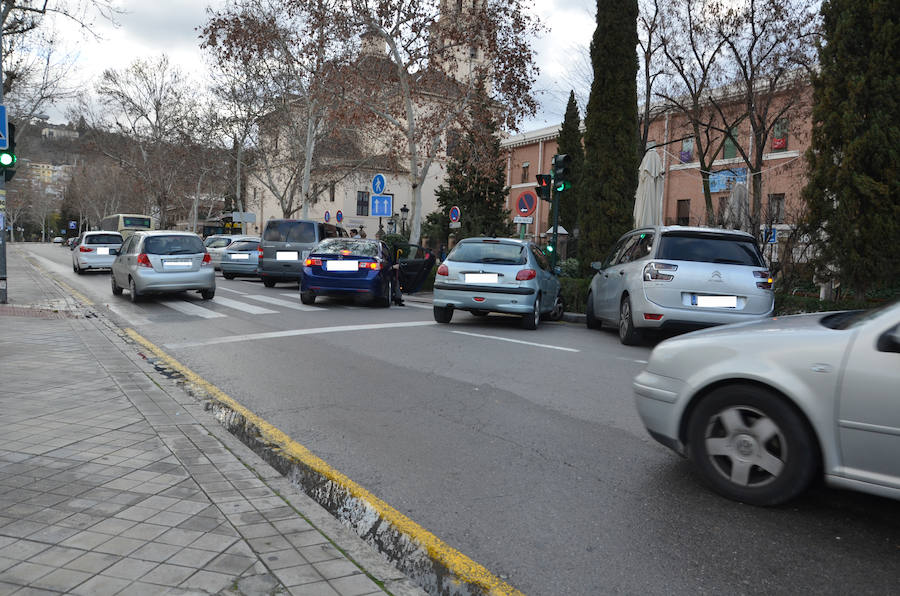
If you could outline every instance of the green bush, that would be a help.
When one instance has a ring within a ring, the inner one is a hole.
[[[591,280],[591,278],[582,278],[560,277],[559,280],[561,284],[561,292],[564,302],[566,312],[572,312],[581,313],[585,312],[586,299]]]
[[[868,299],[860,300],[851,298],[840,300],[820,300],[817,296],[776,293],[774,316],[780,316],[794,314],[847,310],[868,309],[878,306],[886,301],[882,299]]]

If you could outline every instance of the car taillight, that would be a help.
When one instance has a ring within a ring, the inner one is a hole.
[[[137,258],[137,265],[145,267],[152,267],[152,265],[147,254],[145,253],[140,253]]]
[[[772,290],[774,280],[770,276],[770,272],[763,270],[755,270],[753,273],[755,278],[761,278],[765,281],[757,281],[756,286],[761,289]]]
[[[441,264],[438,268],[437,271],[437,275],[444,276],[448,276],[449,272],[448,268],[445,264]]]
[[[536,271],[532,269],[523,269],[518,272],[516,276],[516,281],[523,281],[532,279],[536,278]]]
[[[363,262],[362,260],[359,264],[359,269],[380,270],[382,266],[381,263],[375,262]]]
[[[259,259],[262,259],[264,254],[264,251],[262,247],[259,247],[257,250]]]
[[[202,260],[202,265],[207,265],[211,264],[211,256],[209,253],[205,253]]]
[[[673,274],[679,266],[673,264],[652,262],[644,266],[643,275],[643,279],[646,281],[670,281],[675,278]],[[663,271],[669,271],[673,273],[662,273]]]
[[[308,258],[304,261],[305,266],[321,266],[322,264],[322,260],[318,258]]]
[[[93,249],[85,246],[80,246],[79,249],[80,252],[85,253],[93,252]]]

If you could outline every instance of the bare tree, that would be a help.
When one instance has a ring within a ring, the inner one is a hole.
[[[654,91],[657,86],[657,80],[666,73],[663,57],[663,14],[660,8],[659,0],[639,0],[638,9],[639,9],[637,26],[638,34],[639,76],[638,99],[642,102],[641,113],[639,120],[641,128],[641,152],[647,147],[650,126],[652,122],[665,107],[654,104]]]

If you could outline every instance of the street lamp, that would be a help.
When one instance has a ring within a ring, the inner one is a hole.
[[[404,204],[400,210],[401,214],[401,219],[402,233],[405,234],[406,232],[406,225],[409,212],[410,211],[406,204]]]

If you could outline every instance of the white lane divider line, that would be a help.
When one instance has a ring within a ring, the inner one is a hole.
[[[324,309],[313,306],[309,306],[295,303],[290,301],[277,298],[271,296],[261,295],[245,294],[243,298],[255,300],[282,307],[295,310],[309,312],[322,312]]]
[[[219,285],[217,285],[217,291],[224,291],[231,292],[236,294],[245,296],[247,295],[246,293]]]
[[[577,349],[538,343],[495,336],[459,331],[450,331],[453,333],[480,338],[497,340],[543,348],[572,352],[581,352]]]
[[[181,313],[208,319],[226,317],[227,315],[210,310],[187,301],[177,300],[179,301],[158,301],[158,303]]]
[[[434,321],[418,321],[414,322],[367,324],[290,330],[238,335],[233,335],[192,342],[166,344],[165,347],[172,349],[190,348],[229,343],[245,342],[254,340],[273,339],[297,336],[344,332],[350,332],[425,326],[436,325]]]
[[[214,303],[230,308],[251,314],[257,315],[262,314],[275,314],[279,311],[276,311],[246,303],[221,297],[217,297],[213,299]]]
[[[647,360],[635,359],[626,357],[618,356],[617,355],[616,359],[640,364],[647,364],[648,362]]]

